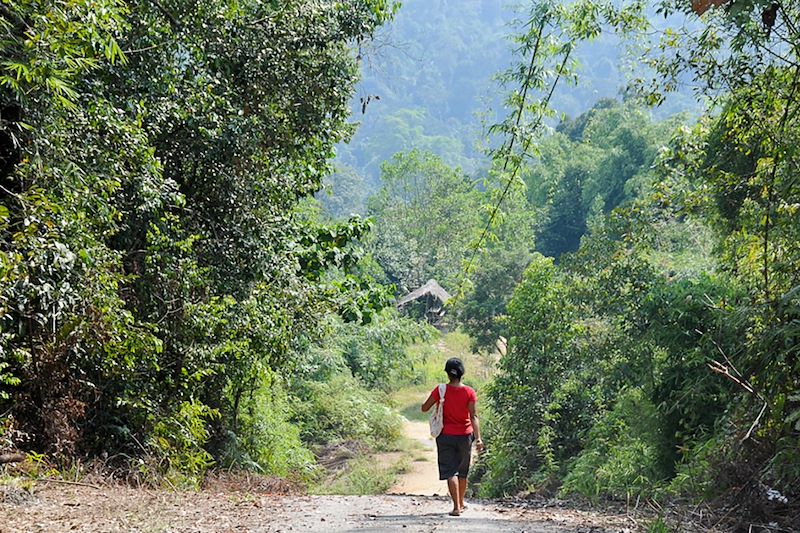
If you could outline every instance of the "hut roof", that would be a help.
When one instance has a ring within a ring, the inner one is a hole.
[[[447,291],[438,284],[435,280],[431,279],[427,283],[403,297],[398,301],[397,306],[400,307],[408,303],[429,295],[433,296],[440,300],[443,303],[447,302],[451,297]]]

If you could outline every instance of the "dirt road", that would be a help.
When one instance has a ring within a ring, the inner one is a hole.
[[[420,451],[413,455],[408,470],[400,476],[397,483],[389,490],[389,494],[400,494],[430,496],[447,494],[446,483],[438,480],[437,459],[435,443],[429,432],[428,423],[417,421],[407,420],[404,424],[404,435],[419,445]]]
[[[381,496],[283,496],[235,491],[220,492],[206,491],[197,493],[143,490],[117,486],[95,489],[87,487],[49,484],[38,485],[32,496],[5,497],[0,506],[0,533],[65,532],[159,532],[168,533],[249,532],[253,533],[298,531],[319,532],[374,532],[383,531],[432,532],[463,531],[496,533],[500,531],[538,533],[582,532],[592,533],[633,531],[625,516],[610,516],[553,508],[523,509],[492,502],[473,502],[461,517],[450,517],[445,514],[449,505],[444,497],[387,495]]]
[[[300,531],[317,532],[369,532],[390,531],[419,532],[506,532],[551,533],[574,532],[593,533],[633,531],[632,525],[625,516],[613,516],[559,508],[530,506],[526,508],[497,502],[468,500],[468,508],[460,518],[446,515],[451,507],[444,482],[438,480],[435,446],[424,421],[408,421],[405,427],[406,436],[417,442],[410,466],[386,496],[288,496],[269,494],[269,489],[231,485],[196,493],[136,489],[125,486],[89,487],[55,483],[38,483],[32,493],[0,486],[0,533],[119,532],[208,533],[248,532],[255,533]]]

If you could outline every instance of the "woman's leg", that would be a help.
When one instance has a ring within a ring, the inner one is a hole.
[[[467,478],[458,477],[458,506],[460,510],[463,510],[465,507],[464,499],[467,487],[468,482]]]
[[[460,479],[456,476],[447,479],[448,490],[450,495],[453,502],[453,510],[448,514],[455,516],[460,515],[461,509],[459,497],[460,492],[459,489],[459,485]]]
[[[467,477],[470,469],[471,455],[472,435],[467,435],[460,439],[458,445],[458,454],[460,461],[457,474],[458,476],[458,501],[459,509],[462,510],[465,508],[464,499],[467,487],[468,481]]]

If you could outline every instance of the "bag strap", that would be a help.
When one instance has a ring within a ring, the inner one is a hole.
[[[440,402],[444,402],[446,390],[446,385],[444,384],[439,384],[439,390]]]

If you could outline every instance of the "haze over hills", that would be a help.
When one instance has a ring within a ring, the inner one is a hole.
[[[504,91],[494,77],[512,64],[514,44],[510,38],[520,27],[519,21],[526,18],[526,4],[512,4],[490,0],[405,0],[392,23],[380,30],[374,43],[361,50],[362,76],[353,103],[353,120],[360,125],[350,143],[338,147],[337,164],[341,172],[328,182],[332,192],[320,195],[328,209],[345,214],[362,206],[367,190],[374,190],[379,184],[380,165],[397,152],[415,148],[436,153],[449,165],[458,166],[472,175],[487,165],[480,146],[485,143],[485,125],[494,123],[505,114],[502,103]],[[579,46],[575,53],[581,65],[578,85],[561,82],[553,98],[553,105],[558,112],[573,117],[589,109],[600,99],[618,97],[626,84],[625,48],[614,35],[604,34],[593,42]],[[691,98],[677,95],[655,113],[660,117],[697,107]],[[343,194],[348,198],[334,198]]]

